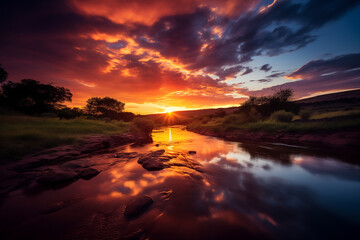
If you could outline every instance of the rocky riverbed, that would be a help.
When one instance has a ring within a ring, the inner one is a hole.
[[[93,136],[76,146],[62,146],[25,157],[22,161],[1,168],[0,235],[7,239],[228,239],[289,239],[346,237],[350,239],[360,232],[357,227],[360,213],[356,208],[360,199],[360,167],[347,159],[354,156],[339,156],[301,146],[265,142],[256,144],[226,141],[185,131],[182,127],[169,127],[153,133],[153,142],[136,135],[102,136]]]

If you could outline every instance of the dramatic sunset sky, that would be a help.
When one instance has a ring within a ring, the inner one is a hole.
[[[321,93],[360,88],[360,1],[352,0],[276,0],[100,0],[6,0],[1,2],[0,13],[0,63],[9,74],[9,80],[14,81],[29,78],[69,88],[74,95],[70,106],[83,106],[89,97],[112,97],[126,103],[126,110],[138,113],[152,113],[183,109],[192,109],[239,105],[250,95],[268,94],[279,88],[294,88],[297,99]]]

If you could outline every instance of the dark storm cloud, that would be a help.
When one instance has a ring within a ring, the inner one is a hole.
[[[239,18],[235,19],[219,16],[214,17],[212,12],[205,8],[199,9],[193,13],[166,17],[156,22],[148,33],[148,36],[154,43],[142,43],[144,47],[151,47],[160,51],[163,56],[176,58],[193,70],[202,69],[211,74],[221,73],[224,66],[242,64],[251,61],[254,56],[261,55],[273,56],[296,50],[305,46],[317,38],[311,34],[313,30],[322,26],[326,23],[334,20],[345,14],[350,9],[360,1],[346,0],[336,0],[329,4],[316,0],[311,0],[303,4],[287,1],[278,1],[270,8],[259,14],[250,13],[244,14]],[[221,26],[224,35],[220,38],[214,37],[210,30],[216,26]]]
[[[324,92],[334,90],[343,90],[356,88],[360,88],[360,54],[349,54],[347,55],[342,55],[327,59],[314,60],[309,62],[294,72],[288,75],[289,78],[298,79],[302,79],[300,80],[291,82],[263,89],[259,91],[248,92],[254,94],[269,94],[278,89],[282,88],[290,88],[295,91],[296,97],[300,98],[311,94]]]
[[[360,54],[358,53],[356,54],[350,54],[337,56],[330,59],[323,60],[325,59],[314,60],[309,62],[294,72],[288,75],[288,78],[295,79],[299,78],[304,79],[319,77],[326,74],[337,74],[340,72],[349,70],[355,70],[356,68],[360,68]]]
[[[253,69],[252,69],[248,67],[244,68],[247,69],[240,75],[243,76],[249,74],[253,72]]]
[[[265,64],[261,66],[260,70],[267,72],[271,70],[272,67],[268,64]]]
[[[277,78],[282,77],[286,75],[285,72],[277,72],[275,73],[274,73],[265,77],[269,78]]]
[[[78,36],[85,35],[100,30],[106,33],[123,32],[127,27],[115,24],[105,18],[97,17],[98,18],[84,16],[73,13],[65,1],[44,1],[10,1],[4,6],[2,6],[0,16],[0,26],[4,35],[0,39],[0,50],[1,54],[0,59],[9,70],[16,74],[11,74],[10,79],[15,75],[30,74],[26,77],[35,76],[40,80],[44,80],[50,77],[51,73],[61,72],[66,76],[68,72],[76,72],[79,78],[84,74],[88,77],[100,77],[99,69],[105,67],[109,58],[106,54],[97,51],[98,48],[106,46],[105,42],[87,38],[87,39]]]
[[[237,73],[243,69],[243,67],[241,66],[238,66],[229,68],[225,69],[222,69],[215,74],[219,77],[220,80],[226,80],[227,76],[228,77],[234,78]]]
[[[278,72],[267,76],[264,78],[256,80],[250,80],[250,82],[254,82],[265,83],[271,82],[276,78],[282,77],[286,75],[285,72]],[[267,63],[266,65],[268,65]]]

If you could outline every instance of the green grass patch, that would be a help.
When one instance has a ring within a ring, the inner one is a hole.
[[[235,120],[231,122],[222,122],[219,120],[211,120],[205,124],[204,124],[199,121],[193,122],[188,125],[189,129],[206,130],[210,130],[216,132],[230,132],[236,130],[255,131],[272,132],[270,133],[280,132],[303,133],[335,132],[339,131],[360,129],[360,115],[354,114],[354,119],[345,119],[334,121],[328,121],[328,120],[312,122],[279,122],[270,120],[244,123],[241,123]]]
[[[319,119],[330,118],[343,116],[360,115],[360,110],[341,110],[339,111],[324,112],[316,113],[309,119]]]
[[[45,118],[25,116],[14,116],[0,115],[0,158],[2,163],[5,160],[17,159],[24,155],[47,148],[65,144],[76,144],[82,137],[89,135],[100,134],[107,135],[124,133],[123,132],[129,128],[129,123],[125,123],[120,121],[113,121],[91,120],[83,118],[79,118],[70,120],[61,120],[54,118]]]

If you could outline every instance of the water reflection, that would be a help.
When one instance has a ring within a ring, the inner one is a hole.
[[[161,149],[183,157],[177,161],[199,161],[203,166],[204,172],[200,173],[183,165],[175,165],[160,171],[149,172],[137,163],[137,159],[108,163],[112,167],[103,167],[103,172],[89,182],[81,180],[66,187],[29,195],[24,191],[17,192],[10,196],[0,209],[1,235],[11,238],[25,238],[29,236],[39,239],[126,239],[135,235],[145,239],[285,239],[354,239],[359,234],[360,216],[360,172],[359,167],[339,160],[329,155],[305,148],[267,143],[255,144],[230,142],[185,131],[180,127],[169,127],[153,133],[154,143],[135,148],[129,146],[118,148],[122,152],[135,152],[142,154]],[[139,218],[129,221],[123,218],[123,211],[128,201],[145,194],[151,196],[154,201],[153,206]],[[103,165],[107,156],[94,156]],[[190,151],[196,151],[195,155],[186,154]]]
[[[169,141],[172,141],[171,128],[168,128],[169,134]]]

